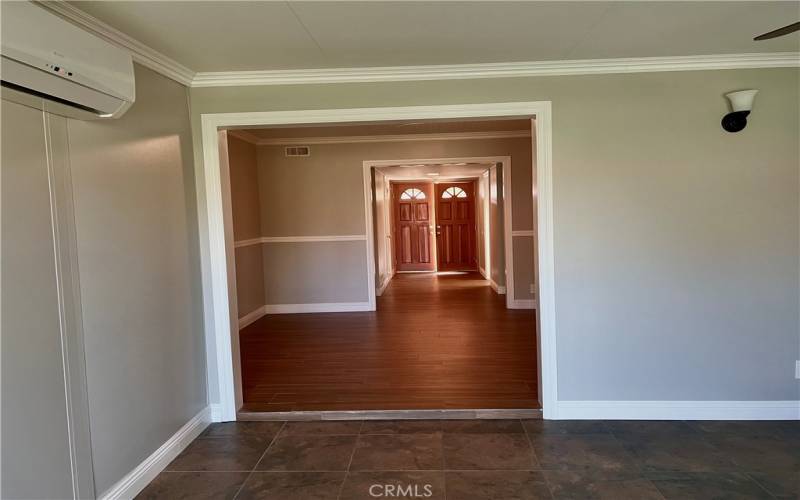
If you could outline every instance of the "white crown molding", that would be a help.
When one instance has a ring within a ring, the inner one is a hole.
[[[330,83],[378,82],[517,77],[651,72],[756,68],[800,67],[800,52],[727,54],[717,55],[599,59],[444,65],[316,69],[219,72],[198,72],[191,83],[193,87],[313,84]]]
[[[84,29],[89,32],[129,52],[135,61],[186,86],[191,86],[196,73],[185,66],[105,23],[64,1],[37,1],[36,3]]]
[[[322,137],[264,138],[260,138],[251,132],[240,130],[228,131],[238,138],[256,145],[275,146],[338,144],[363,143],[405,142],[422,141],[475,140],[501,139],[512,138],[531,138],[531,129],[511,131],[488,131],[441,133],[428,133],[381,135]]]

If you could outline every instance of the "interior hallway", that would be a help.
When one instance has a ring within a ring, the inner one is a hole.
[[[537,360],[534,310],[506,310],[503,297],[494,293],[486,280],[476,273],[448,274],[397,274],[378,301],[377,312],[267,315],[240,331],[245,411],[256,411],[525,408],[538,408]]]

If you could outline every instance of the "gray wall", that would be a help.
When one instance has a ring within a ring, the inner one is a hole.
[[[183,86],[142,67],[136,66],[137,102],[120,120],[90,121],[69,120],[3,101],[2,173],[3,199],[3,498],[63,498],[72,497],[63,358],[68,360],[76,461],[79,471],[75,483],[81,498],[101,494],[131,471],[207,405],[199,261],[187,91]],[[51,150],[46,152],[44,131],[51,135]]]
[[[553,110],[553,182],[559,397],[565,400],[798,400],[798,384],[792,370],[800,348],[800,282],[798,146],[798,69],[787,68],[608,75],[326,85],[260,86],[191,89],[197,168],[201,170],[200,113],[549,100]],[[720,129],[719,120],[728,109],[723,93],[744,88],[760,89],[748,129],[736,135]]]
[[[46,152],[44,115],[41,111],[3,100],[2,155],[2,393],[2,498],[14,499],[69,498],[73,497],[73,478],[70,465],[70,434],[68,426],[62,338],[77,333],[62,326],[62,302],[59,297],[54,234],[55,224],[51,217],[51,184],[54,174]],[[88,429],[88,418],[72,424]],[[58,126],[63,129],[65,120],[59,119]]]
[[[193,178],[186,88],[147,69],[136,66],[137,101],[119,121],[68,121],[74,192],[80,278],[86,345],[86,358],[95,474],[98,493],[103,491],[122,478],[206,406],[205,357],[202,327]]]

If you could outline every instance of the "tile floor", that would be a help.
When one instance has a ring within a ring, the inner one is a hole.
[[[140,494],[140,499],[373,499],[377,498],[478,499],[600,498],[609,499],[721,499],[800,498],[800,422],[560,421],[520,420],[414,421],[235,422],[211,425]]]

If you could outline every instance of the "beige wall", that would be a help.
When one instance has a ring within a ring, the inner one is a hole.
[[[205,352],[202,317],[195,198],[187,89],[171,80],[142,67],[135,66],[137,102],[121,119],[105,121],[68,121],[69,152],[75,201],[75,218],[86,351],[86,361],[95,477],[98,493],[102,493],[138,465],[207,405]]]
[[[514,227],[530,230],[532,217],[531,182],[531,144],[529,138],[506,138],[507,139],[327,144],[312,145],[311,157],[285,157],[283,146],[258,146],[258,161],[261,204],[261,223],[263,236],[300,236],[365,235],[363,161],[368,160],[511,156],[513,173],[520,183],[528,182],[527,190],[524,186],[518,189],[518,199],[513,200],[514,210]],[[291,296],[295,303],[313,303],[312,296],[326,296],[329,302],[355,302],[347,289],[320,273],[308,274],[303,271],[307,263],[299,260],[283,261],[280,267],[268,262],[272,255],[265,253],[265,271],[269,302],[271,289],[273,298],[278,292],[277,283],[287,286],[283,276],[306,276],[306,280],[291,285],[298,288]],[[360,245],[347,244],[355,254],[338,264],[342,276],[356,276],[365,272],[366,251],[364,243]],[[497,255],[503,255],[502,206],[494,215],[499,232],[495,239]],[[500,286],[505,284],[504,259],[498,257],[493,278]],[[527,288],[533,277],[519,273],[518,278],[526,292],[516,298],[523,299],[529,297]],[[302,243],[306,246],[314,246],[316,258],[331,260],[322,256],[320,243]],[[324,245],[332,252],[339,252],[345,241]],[[367,298],[367,284],[364,280],[357,282],[362,289],[357,295]],[[282,243],[267,243],[264,248],[286,245]],[[270,275],[269,268],[279,272],[279,276]],[[531,272],[531,265],[521,270]]]
[[[231,204],[233,220],[233,233],[236,241],[261,237],[261,216],[257,162],[256,157],[256,146],[228,134],[228,148],[231,189]]]
[[[800,343],[799,178],[798,69],[786,68],[467,80],[205,88],[191,88],[197,167],[202,172],[199,118],[202,113],[266,111],[549,100],[552,104],[552,118],[555,281],[559,398],[566,400],[796,400],[799,388],[792,371]],[[746,88],[760,89],[748,128],[739,134],[724,133],[718,122],[728,108],[723,93]]]
[[[267,304],[352,303],[368,301],[367,288],[367,277],[365,264],[367,257],[364,241],[342,241],[340,242],[292,242],[270,243],[263,245],[266,297]]]
[[[228,134],[228,159],[231,187],[231,204],[234,239],[238,241],[259,238],[261,234],[261,213],[256,152],[256,146]],[[235,247],[235,262],[238,318],[241,318],[265,305],[265,279],[263,263],[262,248],[260,244]]]

